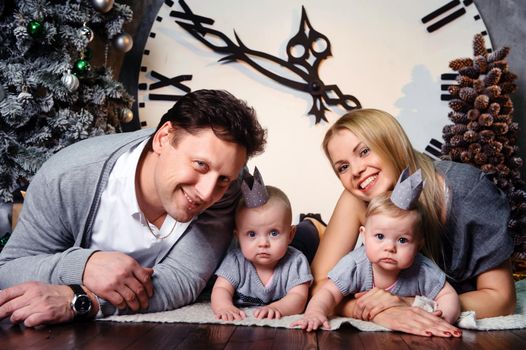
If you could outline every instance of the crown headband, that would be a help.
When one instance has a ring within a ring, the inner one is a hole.
[[[420,195],[423,189],[424,183],[425,183],[422,178],[421,170],[419,169],[409,176],[409,168],[405,168],[402,172],[393,190],[390,198],[393,203],[394,204],[401,209],[406,210],[410,210],[415,209]]]
[[[254,173],[252,176],[249,171],[245,166],[243,180],[241,185],[241,189],[245,202],[245,206],[248,208],[254,208],[259,207],[265,204],[269,200],[269,195],[266,187],[264,183],[261,175],[256,166],[254,169]]]

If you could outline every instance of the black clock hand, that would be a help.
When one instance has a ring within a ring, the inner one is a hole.
[[[299,32],[290,40],[287,46],[288,62],[276,57],[260,51],[253,50],[244,45],[235,31],[237,45],[223,33],[208,27],[205,27],[201,24],[213,24],[213,20],[206,17],[194,15],[183,0],[178,1],[185,12],[171,11],[170,16],[191,21],[191,23],[175,21],[185,30],[212,50],[228,55],[218,61],[225,62],[241,61],[245,62],[264,75],[288,87],[311,94],[313,101],[313,106],[309,112],[315,115],[317,124],[322,119],[327,121],[325,114],[326,108],[324,101],[330,105],[339,105],[348,110],[362,107],[359,101],[353,95],[343,95],[337,85],[325,85],[321,80],[317,71],[321,61],[330,55],[330,43],[326,37],[312,28],[303,7],[302,12],[302,18]],[[283,67],[301,78],[305,82],[300,82],[289,79],[275,73],[263,67],[250,57],[266,60]],[[206,34],[220,39],[225,44],[221,46],[205,38]],[[298,57],[294,57],[292,49],[298,45],[303,48],[303,54]],[[315,43],[320,41],[326,44],[326,48],[318,51],[313,48]],[[308,63],[310,53],[315,57],[313,64]],[[332,99],[329,94],[338,96]]]

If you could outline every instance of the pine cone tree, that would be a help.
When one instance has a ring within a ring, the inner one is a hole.
[[[506,193],[510,202],[511,213],[508,229],[512,232],[514,243],[514,269],[518,269],[518,261],[526,259],[526,186],[520,175],[520,169],[524,164],[518,152],[517,140],[519,128],[517,123],[512,121],[513,104],[509,95],[516,90],[516,75],[509,71],[506,58],[510,51],[506,46],[488,54],[483,36],[477,33],[473,41],[473,59],[465,58],[454,59],[450,63],[450,67],[459,73],[456,84],[448,89],[453,98],[448,104],[452,110],[447,117],[455,124],[444,126],[443,131],[443,138],[445,142],[442,148],[442,158],[472,164],[489,174],[495,184]]]

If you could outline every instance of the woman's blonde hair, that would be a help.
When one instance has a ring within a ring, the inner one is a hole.
[[[441,216],[444,194],[437,176],[433,162],[429,157],[415,150],[412,146],[406,134],[396,119],[388,113],[377,109],[358,109],[347,113],[337,120],[326,133],[322,144],[325,153],[329,160],[328,144],[334,134],[341,130],[348,130],[360,139],[385,162],[391,164],[398,176],[408,166],[411,173],[415,172],[419,167],[426,182],[419,200],[423,208],[423,220],[425,243],[423,251],[427,256],[435,260],[439,258],[441,250],[441,236],[442,229]]]

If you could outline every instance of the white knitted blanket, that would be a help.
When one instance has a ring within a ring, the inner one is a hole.
[[[132,322],[157,322],[172,323],[176,322],[189,323],[211,323],[226,324],[226,322],[217,320],[214,315],[209,302],[198,302],[175,310],[155,313],[114,316],[101,319],[99,321]],[[508,316],[497,317],[481,319],[477,320],[473,311],[467,311],[462,313],[457,323],[458,326],[465,329],[482,330],[494,330],[526,328],[526,279],[516,283],[517,297],[517,306],[515,314]],[[239,321],[228,322],[230,324],[249,326],[265,326],[285,328],[291,328],[290,324],[294,321],[300,318],[300,315],[287,316],[277,320],[264,319],[260,320],[253,317],[251,308],[245,308],[247,318]],[[380,326],[374,323],[350,318],[338,317],[330,320],[330,326],[331,330],[338,329],[343,323],[348,323],[362,331],[389,331],[389,329]],[[424,298],[417,298],[414,305],[428,309],[433,304]]]

